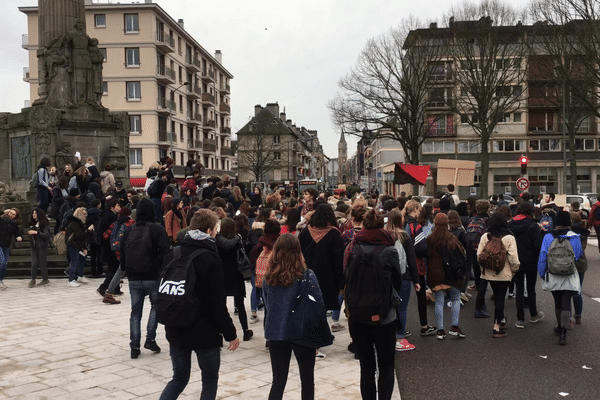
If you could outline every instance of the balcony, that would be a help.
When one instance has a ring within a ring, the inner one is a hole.
[[[202,116],[198,113],[188,113],[187,118],[188,125],[199,125],[202,121]]]
[[[176,106],[175,101],[162,97],[157,99],[157,105],[159,114],[160,113],[166,113],[170,114],[175,112],[176,110]]]
[[[216,151],[216,144],[215,140],[209,139],[205,139],[203,143],[203,147],[202,148],[204,152],[210,152],[215,153]]]
[[[202,141],[197,140],[195,141],[195,145],[194,147],[198,149],[202,149],[203,147],[203,145]]]
[[[23,49],[27,49],[29,44],[29,36],[27,34],[23,34],[22,37],[22,47]]]
[[[167,84],[175,84],[176,82],[176,75],[175,71],[165,65],[159,65],[161,64],[157,65],[157,82],[169,85]]]
[[[216,122],[217,121],[213,120],[204,119],[203,128],[206,129],[212,129],[216,128]]]
[[[233,154],[231,147],[221,147],[220,150],[220,155],[223,156],[232,156]]]
[[[166,53],[171,53],[175,51],[175,42],[174,37],[162,31],[157,31],[156,34],[155,44],[158,49]]]
[[[231,128],[225,127],[223,127],[220,129],[220,133],[223,134],[230,135],[231,133]]]
[[[202,80],[208,83],[214,83],[215,81],[215,75],[213,70],[212,69],[210,70],[204,69],[202,72],[202,77],[201,75]]]
[[[166,131],[167,130],[159,130],[159,142],[166,142],[170,143],[172,139],[173,142],[177,142],[177,138],[175,133]]]
[[[227,104],[221,103],[219,109],[222,114],[230,114],[230,111],[231,107]]]
[[[200,72],[202,68],[200,62],[198,58],[193,56],[190,54],[186,54],[186,59],[185,63],[186,69],[187,69],[191,72]]]
[[[201,97],[201,101],[204,107],[205,106],[215,106],[215,96],[209,93],[202,93]]]
[[[201,96],[201,88],[197,86],[195,86],[187,85],[187,89],[186,94],[189,99],[199,99]]]
[[[23,70],[23,79],[25,82],[29,82],[30,78],[30,68],[28,67],[24,67]]]
[[[230,85],[228,84],[221,84],[220,89],[220,91],[224,93],[225,94],[230,94]]]

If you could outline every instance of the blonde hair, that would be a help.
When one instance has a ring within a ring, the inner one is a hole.
[[[79,207],[73,212],[73,216],[78,219],[85,223],[87,215],[87,212],[85,208],[83,207]]]

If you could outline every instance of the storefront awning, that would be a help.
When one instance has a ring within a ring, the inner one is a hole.
[[[396,163],[394,173],[394,184],[412,184],[425,185],[427,178],[429,174],[430,166],[428,165],[414,165],[410,164]]]

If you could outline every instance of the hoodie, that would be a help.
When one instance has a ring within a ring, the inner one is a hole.
[[[548,272],[547,253],[553,240],[557,237],[569,240],[573,248],[575,261],[578,261],[584,255],[579,235],[567,228],[557,229],[554,232],[546,234],[543,239],[538,265],[538,271],[543,280],[542,285],[542,289],[550,291],[566,290],[579,292],[581,288],[578,274],[574,273],[570,275],[555,275]]]
[[[543,233],[537,222],[532,218],[522,215],[516,215],[509,223],[508,227],[514,234],[517,246],[518,256],[520,263],[520,271],[527,272],[532,272],[537,270],[537,265],[541,246],[543,238]]]

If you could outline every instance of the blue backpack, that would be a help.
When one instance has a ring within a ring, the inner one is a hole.
[[[115,224],[111,233],[110,238],[110,247],[112,251],[119,251],[121,247],[121,244],[125,231],[127,227],[125,223],[120,223],[119,225]]]
[[[544,232],[549,233],[553,231],[554,230],[553,221],[552,217],[547,213],[545,213],[541,216],[540,220],[540,223]]]

